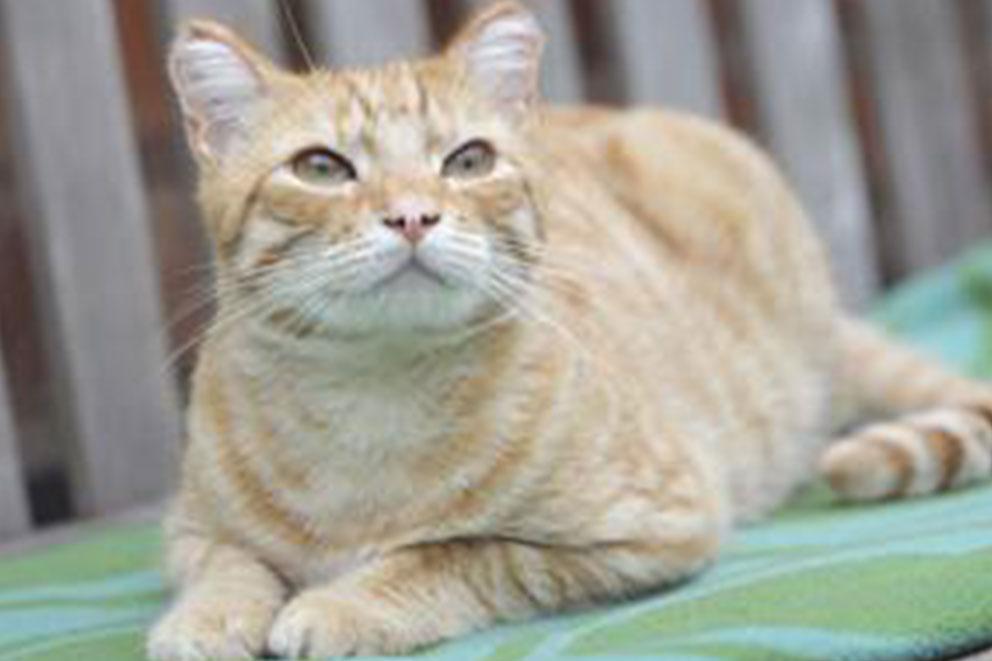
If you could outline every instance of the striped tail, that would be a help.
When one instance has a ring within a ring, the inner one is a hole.
[[[832,444],[822,457],[820,469],[836,493],[845,500],[861,501],[923,495],[961,486],[987,478],[992,472],[992,387],[951,373],[885,337],[865,324],[848,320],[841,332],[842,358],[839,399],[844,403],[849,414],[857,418],[883,418],[884,422],[871,422]]]

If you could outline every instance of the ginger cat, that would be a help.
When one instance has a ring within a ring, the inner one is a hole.
[[[148,652],[153,659],[213,659],[272,654],[291,657],[407,652],[493,624],[657,590],[689,577],[714,561],[734,525],[763,515],[811,477],[831,435],[857,416],[890,416],[829,447],[820,466],[841,497],[858,500],[924,494],[987,477],[992,463],[992,390],[947,373],[845,316],[835,299],[823,250],[796,199],[767,157],[737,133],[701,119],[665,111],[542,108],[537,97],[542,32],[525,8],[505,1],[480,12],[440,56],[365,70],[284,73],[222,26],[200,21],[187,25],[172,48],[169,66],[200,172],[200,201],[216,254],[219,311],[195,373],[182,485],[166,525],[168,566],[178,595],[151,634]]]

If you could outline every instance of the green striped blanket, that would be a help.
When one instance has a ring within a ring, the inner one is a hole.
[[[451,660],[629,659],[698,660],[735,659],[937,659],[992,646],[992,485],[923,500],[854,507],[834,505],[822,487],[814,487],[772,520],[739,533],[717,566],[699,579],[668,593],[590,612],[500,628],[466,638],[424,653],[420,658]],[[164,592],[156,564],[160,541],[155,527],[144,525],[105,532],[77,542],[0,561],[0,659],[141,659],[143,632],[163,606]],[[972,374],[992,376],[992,248],[974,253],[958,264],[899,290],[883,304],[878,316],[894,330]]]

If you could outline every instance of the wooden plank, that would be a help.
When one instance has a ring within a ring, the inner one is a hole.
[[[781,163],[829,245],[844,300],[857,308],[863,307],[877,290],[878,280],[874,236],[864,170],[844,74],[842,46],[833,5],[819,0],[750,0],[741,4],[744,31],[752,61],[752,75],[756,90],[756,100],[762,131],[775,155]]]
[[[637,103],[656,103],[695,112],[712,117],[720,117],[724,114],[719,85],[719,68],[715,42],[705,3],[695,0],[612,0],[608,5],[615,31],[616,46],[622,62],[628,100]]]
[[[983,32],[985,39],[985,53],[987,57],[985,75],[989,83],[992,84],[992,49],[989,42],[992,41],[992,0],[980,0],[981,21]]]
[[[0,359],[0,539],[18,534],[27,530],[29,526],[29,515],[15,430],[7,393],[5,370],[2,359]]]
[[[877,103],[892,178],[891,187],[898,224],[893,231],[898,250],[894,257],[895,267],[904,272],[941,263],[992,231],[992,213],[981,159],[976,120],[969,95],[955,3],[926,0],[875,0],[863,4],[868,22],[874,85],[878,88]]]
[[[977,10],[976,31],[978,37],[972,42],[972,47],[977,49],[978,55],[977,91],[980,109],[978,120],[983,129],[985,158],[987,167],[992,171],[992,0],[978,0]]]
[[[308,27],[314,38],[315,58],[318,64],[337,66],[361,66],[379,64],[388,60],[423,55],[430,50],[430,31],[425,7],[422,2],[406,0],[311,0],[306,5],[306,14],[309,18]]]
[[[43,528],[26,536],[0,543],[0,560],[37,552],[55,546],[77,542],[128,527],[148,525],[161,520],[167,510],[167,503],[160,501],[155,501],[116,512],[114,514],[84,521],[75,521]]]
[[[161,17],[167,41],[174,35],[180,22],[192,18],[207,18],[221,22],[235,30],[239,34],[277,61],[285,60],[286,51],[280,28],[280,0],[161,0],[165,3],[159,6],[163,9]]]
[[[3,64],[8,67],[10,115],[19,160],[17,174],[26,212],[38,294],[61,406],[61,418],[74,452],[71,468],[77,505],[84,514],[102,513],[159,496],[166,490],[178,447],[178,420],[174,387],[165,370],[155,261],[149,236],[149,221],[119,58],[112,5],[105,0],[76,0],[64,3],[0,0]]]

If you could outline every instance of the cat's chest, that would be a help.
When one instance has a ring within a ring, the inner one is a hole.
[[[302,437],[301,441],[315,451],[315,460],[347,463],[350,457],[357,459],[386,455],[404,447],[418,446],[437,436],[452,423],[450,412],[430,394],[443,388],[443,383],[427,379],[421,383],[392,383],[321,390],[317,388],[300,391],[284,413],[295,414],[296,430]]]
[[[266,456],[254,455],[252,464],[283,519],[300,523],[314,539],[313,543],[297,544],[253,534],[253,522],[242,532],[258,546],[258,551],[302,585],[344,574],[417,534],[418,523],[405,513],[429,491],[421,476],[412,471],[410,457],[438,441],[441,416],[414,400],[389,391],[337,392],[280,401],[278,408],[266,408],[276,422],[276,445]],[[279,479],[289,468],[295,479],[287,483]]]
[[[242,415],[231,416],[236,443],[243,447],[254,478],[268,495],[271,514],[300,529],[314,542],[300,545],[275,538],[263,551],[275,563],[289,567],[314,564],[304,575],[326,571],[328,567],[347,567],[367,556],[442,533],[463,533],[439,524],[439,514],[484,472],[495,451],[480,454],[466,449],[484,440],[478,430],[498,429],[506,411],[507,388],[488,387],[494,374],[478,361],[450,361],[446,364],[427,363],[427,369],[346,378],[334,370],[304,369],[285,371],[265,388],[231,389],[246,394],[244,398],[229,398],[243,404]],[[223,511],[237,510],[238,497],[217,503]],[[234,491],[240,487],[235,480],[224,480]],[[258,540],[248,528],[244,537]]]
[[[441,410],[418,391],[397,392],[394,388],[384,391],[373,391],[340,396],[327,404],[325,410],[332,421],[330,432],[335,445],[353,448],[388,449],[412,443],[419,443],[427,437],[435,435],[445,416]]]
[[[284,452],[307,475],[306,488],[291,496],[294,507],[304,511],[311,518],[328,523],[354,518],[358,514],[367,519],[392,511],[401,504],[416,498],[425,478],[436,479],[418,468],[425,458],[443,450],[469,422],[456,412],[438,394],[447,388],[447,380],[426,377],[416,384],[405,380],[373,384],[353,383],[345,387],[321,389],[304,383],[293,395],[270,407],[272,418],[279,418],[280,442]]]

